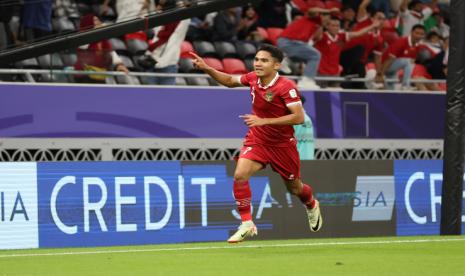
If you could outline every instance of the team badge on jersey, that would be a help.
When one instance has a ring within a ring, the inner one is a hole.
[[[273,92],[269,90],[267,92],[266,90],[265,97],[266,101],[271,102],[273,99]]]

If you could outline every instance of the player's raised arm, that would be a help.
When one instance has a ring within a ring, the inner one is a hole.
[[[223,85],[227,87],[237,87],[244,86],[240,81],[238,77],[228,74],[219,71],[211,67],[207,64],[205,62],[201,57],[196,54],[192,52],[188,53],[192,56],[192,60],[195,67],[203,71],[209,75],[218,82]]]

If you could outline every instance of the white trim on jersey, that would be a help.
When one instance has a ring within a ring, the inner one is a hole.
[[[244,86],[244,85],[241,81],[241,75],[234,75],[233,78],[236,82],[242,86]]]
[[[260,82],[260,78],[258,78],[257,83],[259,87],[259,88],[264,89],[266,89],[274,85],[277,81],[279,77],[280,76],[278,72],[276,72],[276,74],[272,81],[267,85],[268,86],[263,87]]]
[[[300,101],[295,101],[297,102],[292,102],[285,105],[289,107],[290,106],[292,106],[298,104],[302,105],[301,104],[303,103]]]

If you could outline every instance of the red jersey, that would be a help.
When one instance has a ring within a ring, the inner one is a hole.
[[[371,31],[364,35],[351,39],[344,47],[344,49],[349,49],[354,47],[360,45],[364,47],[364,53],[361,59],[361,63],[366,63],[369,55],[373,52],[377,54],[381,55],[384,48],[384,39],[381,34],[379,30],[375,31]],[[353,31],[357,31],[367,27],[373,24],[372,18],[367,17],[367,18],[355,24],[352,29]]]
[[[240,83],[251,88],[252,104],[252,114],[262,118],[276,118],[291,114],[287,106],[297,104],[301,104],[299,93],[294,82],[281,76],[277,75],[268,86],[263,87],[260,83],[259,79],[255,72],[251,72],[240,77]],[[256,144],[279,147],[288,147],[294,140],[294,130],[292,125],[263,125],[265,126],[251,127],[246,135],[244,145],[250,146]]]
[[[280,36],[292,40],[298,40],[307,43],[312,37],[319,28],[320,28],[321,20],[319,17],[314,18],[310,18],[306,16],[302,16],[302,17],[290,23],[283,31]]]
[[[339,75],[339,61],[341,52],[345,43],[349,40],[347,32],[341,31],[334,37],[330,34],[328,32],[324,32],[322,38],[315,44],[315,48],[319,50],[321,54],[321,58],[319,68],[318,70],[320,74],[327,75]]]
[[[386,61],[388,57],[389,56],[395,58],[410,58],[415,59],[417,55],[419,49],[418,44],[416,45],[413,44],[410,36],[404,36],[399,39],[393,43],[389,45],[389,46],[384,52],[382,58],[382,62]]]

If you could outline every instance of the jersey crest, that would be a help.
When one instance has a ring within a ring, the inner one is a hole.
[[[265,100],[269,102],[271,102],[273,99],[273,92],[271,90],[267,90],[265,94]]]

